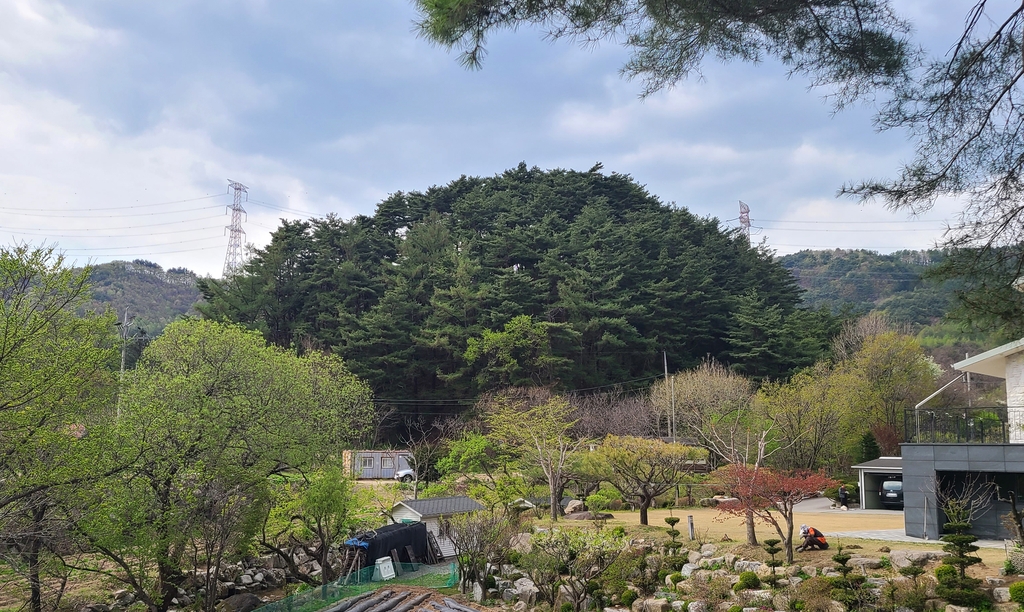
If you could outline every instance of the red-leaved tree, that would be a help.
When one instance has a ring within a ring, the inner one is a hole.
[[[745,517],[752,513],[758,520],[775,528],[785,547],[787,564],[793,562],[794,507],[798,502],[817,496],[825,489],[839,484],[820,472],[808,471],[783,471],[743,464],[731,464],[714,471],[713,478],[715,483],[726,490],[736,501],[724,502],[718,506],[720,511],[732,515]]]

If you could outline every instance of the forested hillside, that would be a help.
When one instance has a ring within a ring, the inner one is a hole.
[[[579,389],[649,379],[663,371],[663,350],[672,370],[694,366],[710,355],[755,378],[781,376],[815,361],[825,351],[836,322],[827,312],[799,310],[799,290],[787,270],[737,234],[722,231],[717,222],[665,205],[625,175],[556,170],[545,172],[522,165],[492,178],[465,177],[425,192],[397,193],[378,204],[375,216],[361,216],[345,221],[334,217],[283,223],[266,248],[258,251],[240,274],[225,281],[199,280],[206,302],[200,309],[214,319],[237,321],[258,329],[274,344],[322,347],[341,354],[354,372],[371,383],[379,398],[421,402],[475,397],[482,391],[509,385],[549,385],[563,389]]]
[[[129,309],[129,317],[134,317],[133,326],[146,331],[147,336],[152,337],[160,333],[167,324],[190,312],[201,296],[196,284],[196,275],[185,268],[173,268],[165,271],[157,264],[143,260],[136,260],[132,262],[116,261],[93,266],[89,279],[93,295],[83,308],[100,312],[113,308],[118,314],[119,321],[124,315],[125,307]]]
[[[894,320],[916,326],[925,326],[937,323],[947,312],[953,301],[954,296],[952,284],[929,280],[924,277],[926,270],[942,260],[942,251],[901,251],[889,254],[880,254],[872,251],[835,249],[819,251],[806,250],[779,258],[779,263],[792,272],[799,286],[804,289],[803,302],[807,308],[827,307],[834,312],[858,315],[874,311],[883,311]]]

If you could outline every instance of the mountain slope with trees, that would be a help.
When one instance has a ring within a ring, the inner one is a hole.
[[[335,217],[283,223],[266,248],[258,250],[240,274],[223,281],[200,279],[205,316],[251,325],[276,345],[325,348],[337,353],[383,397],[414,403],[475,397],[481,392],[510,385],[549,385],[563,389],[579,389],[650,378],[663,371],[663,350],[672,368],[691,367],[709,355],[740,368],[754,378],[778,377],[814,362],[825,350],[836,324],[829,312],[800,310],[799,291],[790,274],[763,249],[750,246],[742,236],[721,230],[718,223],[663,204],[625,175],[560,170],[544,171],[522,165],[492,178],[464,177],[426,192],[396,193],[379,204],[375,215],[342,220]]]
[[[91,266],[88,282],[91,288],[91,299],[86,301],[80,308],[102,312],[112,308],[121,320],[127,307],[130,317],[134,317],[133,326],[146,331],[147,336],[152,337],[157,335],[170,323],[184,315],[195,312],[193,307],[201,296],[196,284],[197,279],[194,273],[184,268],[172,268],[165,271],[157,264],[140,259],[131,262],[115,261]]]
[[[837,250],[806,250],[777,258],[779,263],[791,272],[802,290],[804,306],[810,308],[827,307],[837,314],[861,315],[873,312],[884,312],[892,319],[901,323],[920,327],[938,323],[954,303],[954,285],[950,282],[939,282],[928,279],[928,271],[944,259],[942,251],[901,251],[885,254],[864,250]]]

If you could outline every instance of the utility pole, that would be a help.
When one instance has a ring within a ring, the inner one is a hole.
[[[669,391],[669,353],[666,351],[662,351],[662,357],[665,361],[665,387],[666,391]],[[672,417],[670,414],[666,414],[667,419],[665,420],[669,422],[669,437],[671,438],[673,434],[672,427]],[[674,407],[676,404],[676,396],[675,387],[669,392],[672,393],[672,398],[670,401]]]
[[[123,380],[126,363],[126,349],[129,332],[129,327],[130,321],[128,316],[129,308],[126,306],[123,321],[116,324],[119,328],[119,334],[121,341],[121,359],[119,379],[119,385],[116,409],[116,415],[118,422],[121,415],[121,397],[123,389]]]
[[[247,202],[247,187],[239,182],[229,180],[229,187],[234,192],[233,202],[230,208],[232,213],[231,224],[225,228],[230,231],[229,239],[223,272],[225,278],[237,272],[243,264],[243,238],[245,233],[241,226],[242,215],[247,213],[242,206],[242,197],[244,193]]]
[[[970,372],[968,371],[965,373],[967,393],[968,404],[968,408],[972,408],[971,389],[971,381]],[[965,359],[969,359],[969,352],[965,352]]]
[[[673,443],[677,442],[676,412],[675,405],[675,380],[676,376],[672,374],[671,381],[671,408],[672,430],[672,441]]]

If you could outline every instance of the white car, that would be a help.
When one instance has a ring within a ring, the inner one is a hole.
[[[402,482],[407,483],[412,482],[415,478],[415,470],[408,468],[406,469],[400,469],[395,471],[393,478]]]

